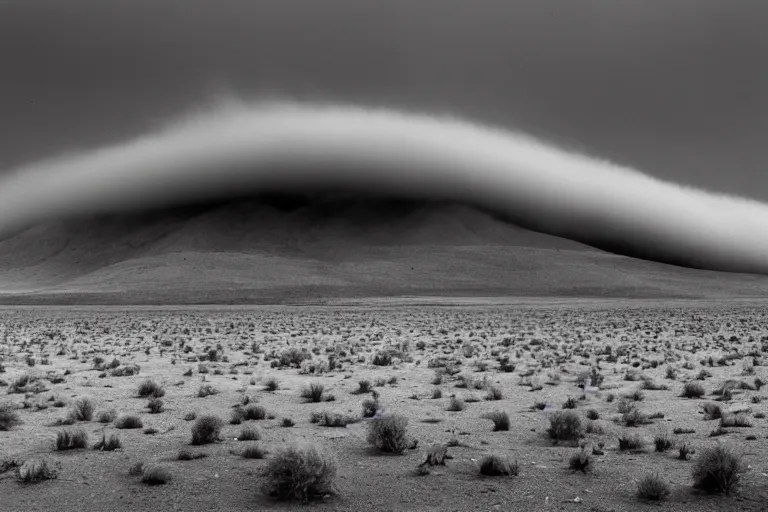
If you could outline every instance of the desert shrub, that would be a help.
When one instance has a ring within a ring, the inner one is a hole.
[[[353,392],[353,393],[358,394],[365,394],[371,392],[372,388],[371,383],[369,380],[362,380],[358,382],[358,389],[354,391]]]
[[[704,450],[694,464],[692,472],[694,487],[709,492],[724,492],[727,496],[738,485],[741,473],[746,469],[741,456],[732,449],[726,446],[719,444],[713,447]]]
[[[704,386],[697,382],[689,382],[684,384],[683,391],[681,396],[688,398],[699,398],[705,395],[705,391]]]
[[[9,404],[0,404],[0,431],[8,431],[14,427],[20,425],[22,422],[18,414],[15,410],[13,406]]]
[[[717,419],[721,418],[723,414],[720,405],[710,402],[704,404],[703,409],[707,419]]]
[[[137,429],[143,427],[143,423],[141,419],[137,416],[133,415],[123,415],[118,418],[115,422],[115,427],[119,429]]]
[[[442,394],[442,390],[438,389],[440,388],[434,388],[432,394],[432,399],[441,399],[443,395]]]
[[[161,413],[163,410],[163,405],[164,407],[163,401],[159,398],[153,396],[149,401],[147,405],[149,409],[150,413],[155,414]]]
[[[494,427],[493,431],[508,431],[510,427],[510,418],[506,412],[498,411],[491,411],[493,412],[488,412],[481,415],[481,418],[486,419],[490,419],[494,423]]]
[[[336,494],[335,480],[337,475],[337,464],[335,458],[323,449],[313,444],[294,444],[279,449],[269,460],[264,471],[264,481],[262,489],[264,493],[270,496],[283,499],[294,499],[306,502],[314,497],[329,494]]]
[[[292,367],[299,368],[304,361],[312,358],[311,354],[304,350],[300,350],[297,348],[290,348],[282,353],[278,361],[278,366],[283,367]]]
[[[330,427],[345,427],[351,423],[355,423],[357,419],[338,413],[328,412],[322,412],[320,416],[318,423],[323,426]]]
[[[620,451],[631,450],[640,450],[644,448],[645,442],[642,437],[637,434],[628,434],[618,438]]]
[[[550,425],[547,431],[549,437],[556,441],[574,441],[579,439],[583,434],[583,429],[581,419],[578,414],[573,411],[567,410],[563,411],[556,411],[550,418]]]
[[[392,415],[379,419],[375,419],[370,422],[368,426],[367,441],[381,451],[386,452],[399,454],[403,452],[413,444],[407,433],[408,418],[400,415]]]
[[[308,386],[303,388],[301,392],[301,397],[306,400],[310,402],[317,403],[322,402],[323,398],[324,390],[324,385],[320,383],[312,383]]]
[[[240,451],[240,455],[242,458],[253,459],[262,459],[266,456],[266,451],[262,447],[255,443],[253,443],[246,446]]]
[[[140,371],[140,366],[133,364],[127,365],[115,368],[112,369],[111,374],[114,377],[120,377],[137,375]]]
[[[588,409],[585,414],[588,420],[598,420],[600,416],[599,415],[598,411],[594,409]]]
[[[484,456],[480,461],[479,468],[480,473],[485,476],[516,476],[520,472],[517,463],[510,463],[509,460],[493,454]]]
[[[249,420],[262,420],[266,419],[267,415],[265,408],[256,404],[252,404],[243,409],[244,419]]]
[[[655,436],[654,439],[655,452],[664,452],[672,448],[675,442],[670,438],[668,434],[664,433]]]
[[[239,406],[232,409],[230,420],[230,424],[237,425],[241,424],[244,418],[245,414],[243,408]]]
[[[626,427],[636,427],[650,422],[650,420],[646,414],[645,414],[636,407],[632,407],[622,415],[622,421]]]
[[[585,473],[590,469],[592,460],[590,454],[583,447],[579,452],[574,454],[569,460],[569,468],[576,471],[581,471]]]
[[[186,421],[192,421],[196,419],[197,417],[197,413],[193,411],[191,412],[186,413],[183,419]]]
[[[281,424],[282,427],[286,427],[287,428],[295,426],[295,422],[290,418],[283,418]]]
[[[171,475],[168,469],[162,466],[156,464],[152,464],[143,468],[141,478],[141,482],[150,485],[160,485],[165,484],[171,481]]]
[[[88,436],[84,429],[77,429],[73,430],[58,431],[57,435],[56,444],[56,450],[62,451],[65,450],[86,448],[88,440]]]
[[[638,481],[637,488],[637,496],[641,499],[659,501],[666,499],[671,492],[667,483],[657,474],[648,474]]]
[[[94,406],[92,401],[86,397],[77,399],[72,406],[72,414],[74,418],[78,421],[91,421],[93,417],[94,410]]]
[[[389,353],[385,352],[378,352],[372,360],[372,364],[378,366],[388,366],[392,364],[392,357]]]
[[[565,409],[575,409],[577,405],[577,404],[576,400],[572,397],[568,397],[568,399],[563,403],[562,408]]]
[[[117,435],[112,434],[108,437],[103,433],[102,437],[93,447],[94,450],[109,451],[113,451],[122,447],[121,441]]]
[[[177,460],[184,461],[195,460],[207,457],[207,454],[200,452],[193,452],[187,448],[182,448],[177,455]]]
[[[256,428],[247,426],[242,428],[238,437],[238,441],[257,441],[261,439],[261,432]]]
[[[109,410],[99,411],[96,417],[98,422],[106,424],[106,423],[110,423],[114,421],[116,417],[116,411],[112,409]]]
[[[694,429],[678,427],[673,430],[674,435],[675,434],[689,434],[696,433]]]
[[[378,400],[374,398],[375,399],[367,399],[362,402],[362,418],[371,418],[375,416],[377,411],[380,407]]]
[[[740,413],[742,414],[726,414],[721,416],[720,425],[723,427],[752,427],[752,424],[749,418],[746,414]]]
[[[267,391],[273,392],[279,389],[279,382],[276,378],[272,377],[271,377],[264,382],[265,388]]]
[[[57,478],[58,472],[51,463],[49,463],[46,459],[38,458],[25,460],[17,469],[16,476],[19,481],[25,483],[35,482]]]
[[[652,379],[644,379],[642,387],[646,390],[650,390],[654,391],[663,390],[667,390],[668,386],[662,383],[657,383]]]
[[[138,388],[138,396],[143,398],[151,396],[158,398],[165,396],[165,391],[163,387],[151,379],[147,379],[140,384]]]
[[[450,399],[446,410],[452,412],[458,412],[464,410],[465,404],[463,400],[453,395]]]
[[[200,386],[198,390],[197,397],[202,398],[213,395],[218,394],[218,390],[211,385],[207,384]]]
[[[688,443],[682,443],[678,449],[678,460],[688,460],[695,451]]]
[[[223,426],[223,421],[216,416],[210,415],[206,415],[197,419],[193,425],[192,430],[192,445],[199,445],[212,443],[216,441]]]

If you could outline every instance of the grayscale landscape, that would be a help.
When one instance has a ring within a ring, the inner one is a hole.
[[[338,511],[764,511],[768,500],[768,264],[767,108],[763,63],[768,61],[768,8],[758,1],[692,0],[625,2],[590,0],[259,1],[5,0],[0,9],[0,512],[329,510]]]

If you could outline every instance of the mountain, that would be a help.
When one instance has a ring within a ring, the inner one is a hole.
[[[0,242],[0,304],[91,303],[109,304],[290,302],[335,297],[420,296],[565,296],[666,298],[677,297],[737,297],[764,296],[768,288],[768,277],[697,270],[620,256],[568,240],[522,229],[485,211],[463,204],[334,195],[293,194],[264,196],[174,209],[87,218],[41,224]]]

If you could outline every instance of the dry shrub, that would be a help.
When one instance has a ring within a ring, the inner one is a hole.
[[[195,445],[209,444],[218,440],[219,434],[223,425],[223,421],[216,416],[210,415],[206,415],[197,419],[193,425],[192,430],[192,444]]]
[[[331,454],[315,444],[294,444],[279,449],[269,460],[264,471],[264,482],[262,488],[263,492],[270,496],[282,499],[294,499],[306,502],[314,497],[329,494],[336,494],[335,480],[337,475],[337,464],[335,459]]]
[[[371,420],[368,426],[368,430],[367,441],[378,449],[384,452],[401,454],[413,444],[407,433],[408,418],[400,415],[392,415],[379,419],[375,419]]]
[[[510,463],[510,461],[497,455],[485,455],[480,463],[479,468],[480,473],[485,476],[517,476],[519,472],[519,468],[517,463]]]
[[[733,449],[724,445],[719,444],[713,447],[704,449],[700,456],[695,462],[692,472],[694,487],[711,493],[718,492],[724,492],[727,496],[738,485],[741,473],[745,471],[745,465],[740,454],[736,453]]]

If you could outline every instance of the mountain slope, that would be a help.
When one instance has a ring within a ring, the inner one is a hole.
[[[279,196],[137,214],[86,219],[41,225],[0,242],[0,303],[76,302],[121,303],[279,302],[324,297],[415,295],[602,296],[615,297],[689,297],[761,296],[768,290],[767,277],[693,270],[610,254],[571,241],[518,228],[487,213],[464,205],[378,199],[356,199],[333,197]]]

